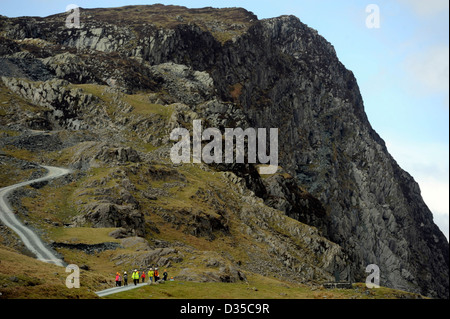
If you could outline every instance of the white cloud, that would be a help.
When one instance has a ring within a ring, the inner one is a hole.
[[[447,239],[448,242],[449,238],[449,216],[447,215],[434,215],[434,220],[435,224],[439,226],[440,230],[443,232]]]
[[[426,94],[442,93],[448,95],[449,81],[449,49],[448,45],[441,45],[428,48],[424,51],[413,53],[407,57],[404,63],[405,72],[409,79],[414,90]]]
[[[436,214],[444,215],[448,215],[449,207],[449,186],[448,182],[444,182],[433,177],[421,176],[416,178],[421,187],[422,195],[425,201],[429,203],[429,208]]]
[[[421,17],[425,17],[429,18],[435,15],[449,10],[449,0],[397,0],[401,3],[411,8],[417,15]]]
[[[422,196],[425,202],[433,214],[434,221],[449,240],[449,149],[448,145],[436,143],[434,144],[413,144],[395,140],[391,140],[386,142],[388,149],[391,154],[402,168],[412,175],[420,187]]]

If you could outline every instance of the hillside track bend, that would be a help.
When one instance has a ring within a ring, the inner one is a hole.
[[[11,207],[7,199],[9,194],[16,189],[22,187],[35,183],[47,181],[62,177],[72,172],[71,170],[63,168],[48,166],[41,166],[49,172],[43,177],[0,188],[0,219],[2,223],[17,233],[20,238],[26,247],[35,255],[38,260],[49,263],[61,266],[65,266],[65,263],[59,258],[56,255],[50,248],[46,246],[40,238],[36,235],[34,231],[22,223],[13,212]]]

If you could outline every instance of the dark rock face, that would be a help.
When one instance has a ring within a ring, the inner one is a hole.
[[[372,128],[367,118],[355,76],[339,62],[332,45],[296,17],[290,16],[260,20],[244,10],[233,12],[240,24],[214,22],[188,23],[181,18],[166,25],[134,24],[125,18],[117,25],[100,10],[82,10],[82,29],[65,29],[63,22],[66,16],[58,15],[42,19],[0,19],[0,28],[6,31],[0,39],[0,71],[4,83],[11,91],[55,111],[42,122],[74,129],[87,127],[79,113],[93,100],[92,96],[64,88],[66,82],[108,84],[127,91],[162,89],[172,94],[167,103],[180,103],[179,109],[192,110],[211,124],[223,129],[233,124],[240,127],[279,128],[280,164],[292,178],[275,175],[263,181],[247,166],[226,168],[245,180],[246,186],[269,205],[300,221],[316,227],[330,240],[340,245],[348,256],[352,280],[365,281],[365,266],[376,263],[380,268],[382,285],[432,296],[449,298],[449,247],[446,238],[434,223],[432,215],[421,197],[418,185],[408,173],[402,170],[388,152],[384,142]],[[103,227],[120,226],[126,229],[138,229],[142,220],[131,209],[110,204],[94,206],[84,221]],[[190,230],[207,234],[210,228],[227,229],[222,219],[212,220],[200,215],[200,220]],[[39,73],[44,79],[55,78],[36,87],[23,80],[16,80],[8,77],[24,77],[34,81]],[[190,15],[201,14],[205,12],[170,7]],[[180,113],[174,112],[174,122],[190,121]],[[156,6],[147,8],[156,12],[170,9]],[[220,16],[225,16],[227,11],[208,9]],[[27,40],[33,38],[46,43],[39,46]],[[102,152],[101,157],[109,158],[111,154]],[[120,9],[112,10],[111,14],[120,14]],[[230,35],[225,41],[219,35]],[[25,48],[30,54],[19,53]]]
[[[422,200],[418,186],[409,174],[403,171],[388,153],[384,143],[372,129],[366,117],[355,79],[338,61],[331,46],[313,32],[301,26],[300,22],[291,16],[263,22],[263,36],[257,38],[259,43],[265,43],[274,50],[294,57],[282,72],[286,77],[263,83],[271,78],[270,63],[255,59],[264,66],[269,65],[269,72],[254,84],[250,80],[251,93],[241,99],[247,110],[248,117],[259,127],[279,127],[282,133],[280,138],[282,165],[288,172],[296,176],[297,181],[322,202],[331,219],[328,235],[330,239],[344,247],[352,257],[354,266],[359,264],[361,269],[370,262],[380,266],[382,282],[389,286],[436,296],[448,296],[448,272],[436,270],[436,264],[442,269],[448,269],[448,242],[433,222],[431,213]],[[255,90],[264,93],[264,89],[268,90],[265,106],[255,101]],[[434,284],[424,284],[428,279]],[[272,68],[274,74],[280,68]],[[424,260],[434,260],[430,264]]]
[[[194,269],[186,268],[181,270],[176,279],[187,281],[202,282],[223,282],[232,283],[246,280],[245,274],[244,274],[234,267],[229,265],[225,267],[220,267],[219,271],[205,271],[200,273],[196,273]]]
[[[281,175],[275,175],[263,180],[266,187],[268,196],[265,202],[268,206],[275,208],[284,212],[290,217],[308,225],[315,226],[321,231],[324,236],[328,237],[326,232],[330,229],[330,220],[323,205],[319,200],[309,193],[300,188],[294,178],[290,177],[285,177]]]
[[[138,236],[143,236],[145,233],[145,224],[142,213],[138,211],[131,205],[121,205],[109,203],[97,203],[95,202],[85,206],[86,214],[79,216],[74,220],[75,225],[84,225],[89,222],[94,227],[120,227],[126,229],[129,235]]]
[[[140,162],[139,154],[133,149],[129,147],[127,148],[110,148],[104,147],[99,154],[97,154],[95,158],[103,161],[108,163],[109,162],[117,161],[118,162]]]
[[[75,249],[80,250],[88,254],[92,254],[102,252],[106,250],[114,250],[121,246],[120,245],[120,244],[112,242],[96,244],[81,244],[83,243],[74,244],[66,243],[54,242],[51,247],[58,248]],[[88,266],[84,265],[85,270],[90,270]]]
[[[54,135],[46,134],[48,135],[40,135],[26,134],[25,136],[11,137],[4,139],[4,145],[11,145],[32,151],[41,150],[46,149],[44,150],[51,151],[58,150],[62,148],[62,144],[58,137]]]

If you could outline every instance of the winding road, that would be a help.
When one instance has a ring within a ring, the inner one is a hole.
[[[33,183],[47,181],[61,177],[70,173],[69,169],[47,166],[41,166],[49,171],[46,176],[36,179],[16,184],[2,188],[0,188],[0,218],[1,222],[18,234],[21,239],[27,248],[35,255],[37,259],[44,262],[51,263],[61,266],[65,266],[64,262],[56,256],[54,252],[48,248],[36,234],[29,228],[22,223],[15,215],[12,210],[10,205],[7,201],[7,197],[13,190]]]
[[[62,177],[72,172],[68,169],[48,166],[41,166],[48,171],[46,176],[36,179],[23,182],[2,188],[0,188],[0,219],[2,223],[17,233],[27,248],[35,255],[38,260],[64,267],[67,265],[62,260],[58,258],[52,250],[44,244],[40,238],[29,228],[20,221],[13,212],[10,205],[7,200],[9,194],[16,189],[34,183],[46,181]],[[101,297],[141,287],[142,286],[147,285],[147,283],[141,283],[137,285],[130,284],[129,286],[115,287],[96,292],[99,297]]]
[[[103,297],[109,295],[117,293],[122,292],[133,289],[148,285],[148,283],[140,283],[136,285],[132,284],[128,284],[127,286],[115,287],[107,289],[101,291],[95,292],[99,297]]]

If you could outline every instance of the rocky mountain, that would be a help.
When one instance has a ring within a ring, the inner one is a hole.
[[[449,298],[449,247],[446,238],[434,223],[432,214],[422,199],[418,185],[396,162],[388,152],[384,142],[369,123],[355,77],[338,59],[332,45],[296,17],[288,16],[260,20],[252,13],[240,8],[214,9],[191,9],[175,6],[152,5],[102,9],[80,9],[81,28],[68,28],[65,24],[67,13],[46,17],[0,18],[0,161],[5,169],[17,167],[17,161],[68,166],[76,171],[68,181],[18,196],[19,211],[57,247],[63,247],[60,238],[38,219],[29,216],[39,202],[43,214],[59,223],[60,233],[86,227],[94,229],[115,228],[111,236],[124,241],[136,236],[144,239],[145,247],[132,252],[118,252],[108,260],[116,265],[159,262],[184,265],[187,256],[209,253],[208,270],[193,274],[181,267],[180,276],[194,280],[243,280],[245,271],[268,275],[275,272],[285,279],[307,283],[338,279],[364,282],[366,265],[379,265],[382,285],[434,297]],[[257,166],[252,164],[173,164],[170,160],[170,132],[177,127],[191,128],[194,119],[202,119],[205,127],[228,128],[279,128],[279,166],[278,173],[267,176],[258,174]],[[40,191],[61,202],[27,200]]]

